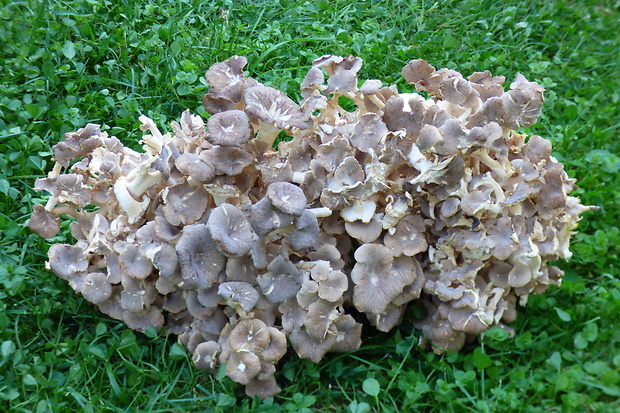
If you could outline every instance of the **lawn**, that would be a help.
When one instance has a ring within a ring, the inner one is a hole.
[[[0,338],[0,411],[15,412],[181,411],[350,412],[620,412],[620,226],[620,2],[612,0],[592,1],[347,1],[255,0],[138,2],[134,0],[4,1],[0,3]],[[236,54],[248,57],[247,71],[260,82],[281,89],[299,102],[299,85],[314,59],[324,54],[355,55],[364,59],[361,78],[375,78],[413,92],[401,77],[400,70],[410,59],[423,58],[438,68],[447,67],[467,75],[487,69],[510,80],[520,73],[546,87],[546,100],[539,123],[523,131],[552,140],[555,157],[564,163],[570,176],[577,179],[582,204],[600,206],[600,210],[586,213],[572,242],[573,260],[557,263],[566,273],[563,286],[532,297],[519,311],[514,339],[496,328],[458,353],[452,351],[440,356],[416,348],[420,333],[407,322],[385,334],[366,327],[364,345],[353,353],[329,355],[318,365],[297,358],[291,350],[279,364],[277,378],[284,391],[264,401],[247,399],[241,386],[221,374],[216,377],[195,369],[190,357],[174,339],[136,333],[94,310],[63,281],[44,268],[50,244],[71,241],[67,224],[54,239],[42,240],[26,227],[33,204],[44,202],[45,194],[32,191],[35,178],[44,176],[51,167],[51,147],[66,133],[93,122],[135,148],[140,137],[138,115],[147,114],[164,130],[187,108],[208,118],[199,102],[208,89],[203,74],[210,65]]]

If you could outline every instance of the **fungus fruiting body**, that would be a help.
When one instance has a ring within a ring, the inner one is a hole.
[[[162,134],[152,120],[142,115],[143,153],[131,150],[93,124],[70,134],[53,148],[56,167],[34,187],[51,193],[46,205],[35,205],[29,227],[42,237],[52,238],[60,231],[60,216],[71,216],[75,245],[55,244],[49,250],[48,267],[97,308],[138,331],[166,325],[192,353],[196,367],[214,372],[224,362],[229,378],[246,386],[247,394],[267,398],[281,391],[274,378],[275,366],[287,351],[287,337],[298,356],[317,362],[329,352],[353,351],[361,345],[364,318],[382,332],[399,324],[408,305],[416,301],[427,315],[412,322],[421,332],[421,345],[438,353],[458,349],[493,325],[509,330],[519,304],[561,282],[562,271],[548,262],[571,257],[567,246],[582,212],[590,210],[569,194],[576,186],[551,153],[551,142],[539,136],[527,137],[513,129],[534,125],[542,110],[543,88],[519,75],[505,92],[502,78],[483,71],[466,78],[451,69],[437,70],[423,60],[413,60],[401,71],[406,81],[428,95],[398,92],[396,86],[383,86],[379,80],[360,81],[361,58],[326,56],[316,59],[301,86],[302,101],[299,105],[283,93],[244,76],[245,57],[235,56],[210,68],[205,77],[211,91],[202,99],[210,118],[206,122],[186,111],[168,133]],[[343,95],[357,105],[354,111],[346,110],[337,103]],[[283,130],[291,139],[274,149],[273,142]]]

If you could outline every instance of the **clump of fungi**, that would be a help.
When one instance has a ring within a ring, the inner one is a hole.
[[[540,294],[552,284],[560,285],[563,272],[546,262],[570,258],[569,241],[582,212],[590,209],[568,194],[576,187],[559,162],[551,156],[551,142],[537,135],[528,137],[513,130],[534,125],[542,110],[543,88],[519,75],[505,92],[504,77],[480,71],[467,78],[450,69],[437,70],[423,60],[411,60],[402,71],[405,80],[429,96],[402,92],[377,80],[358,81],[361,58],[326,55],[314,61],[300,88],[304,100],[298,105],[282,92],[244,76],[245,57],[236,56],[212,66],[205,75],[211,91],[202,98],[209,120],[184,112],[170,133],[162,134],[152,120],[141,115],[143,152],[134,151],[93,124],[69,134],[52,149],[56,165],[46,178],[36,180],[35,189],[51,193],[46,205],[36,205],[28,226],[46,239],[59,233],[59,215],[69,215],[75,245],[55,244],[49,250],[49,268],[104,313],[139,331],[166,326],[189,350],[197,367],[213,371],[224,362],[229,378],[245,385],[247,395],[272,396],[280,390],[274,378],[275,366],[287,350],[287,338],[298,356],[318,363],[327,352],[352,352],[362,344],[360,314],[379,330],[388,331],[400,323],[407,305],[415,300],[426,309],[426,316],[413,322],[422,332],[421,345],[438,353],[457,349],[493,325],[510,330],[505,324],[515,320],[517,303],[524,305],[530,293]],[[351,112],[339,106],[339,99],[346,96],[357,108]],[[272,148],[282,131],[292,138]]]

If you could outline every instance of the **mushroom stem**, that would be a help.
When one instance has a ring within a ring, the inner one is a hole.
[[[255,139],[266,144],[269,148],[273,148],[273,144],[281,130],[281,129],[277,128],[274,124],[264,122],[259,119],[259,127],[258,132]]]
[[[144,115],[140,115],[139,119],[142,124],[139,128],[144,131],[149,130],[152,135],[143,135],[143,142],[147,144],[150,148],[154,149],[156,153],[160,153],[165,142],[165,136],[161,134],[161,133],[156,125],[153,120]]]
[[[328,217],[332,214],[332,210],[326,207],[319,207],[317,208],[312,208],[306,209],[310,212],[316,217],[319,218],[323,218]]]
[[[52,212],[51,209],[50,211],[57,215],[62,215],[62,214],[71,216],[73,218],[77,219],[81,216],[80,215],[76,209],[77,208],[66,205],[62,205],[54,208]]]
[[[60,174],[62,170],[62,165],[58,162],[56,162],[53,168],[48,174],[48,178],[54,178],[60,175]]]
[[[147,162],[143,162],[133,171],[137,171],[136,177],[127,184],[127,188],[134,197],[139,198],[145,192],[153,185],[158,182],[161,178],[161,172],[159,171],[149,172],[150,165],[150,161]]]
[[[49,212],[51,212],[57,204],[58,202],[58,197],[56,196],[51,196],[48,200],[45,206],[45,210]]]

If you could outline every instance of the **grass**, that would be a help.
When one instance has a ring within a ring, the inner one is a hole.
[[[419,411],[430,412],[620,412],[620,330],[616,324],[620,308],[620,82],[620,4],[614,0],[501,2],[487,1],[306,1],[298,0],[212,1],[6,1],[0,5],[0,284],[0,412],[182,411],[349,412]],[[67,132],[94,121],[126,142],[138,142],[138,115],[147,114],[165,129],[186,108],[201,114],[200,97],[207,89],[201,74],[212,64],[237,53],[248,57],[250,75],[299,99],[298,86],[312,60],[324,54],[350,54],[364,58],[363,78],[377,78],[404,91],[413,89],[400,78],[400,70],[410,59],[422,57],[437,67],[450,67],[465,74],[486,69],[511,79],[519,72],[547,87],[544,116],[526,132],[552,139],[555,153],[581,187],[576,193],[584,204],[600,206],[600,211],[587,213],[572,244],[573,260],[560,264],[567,274],[563,287],[531,298],[514,324],[517,336],[511,339],[494,328],[462,352],[439,356],[416,349],[419,334],[407,323],[385,335],[368,328],[364,347],[351,354],[328,356],[319,366],[289,355],[278,366],[282,394],[263,402],[246,399],[240,386],[221,376],[215,377],[195,370],[187,354],[171,339],[137,334],[93,310],[62,281],[43,268],[49,244],[65,240],[67,231],[50,241],[40,240],[25,227],[32,205],[42,200],[30,187],[50,168],[51,146]]]

